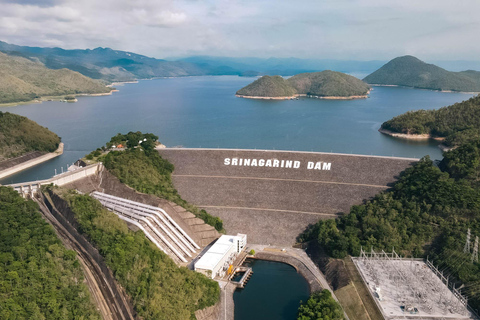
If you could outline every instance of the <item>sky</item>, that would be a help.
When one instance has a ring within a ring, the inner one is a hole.
[[[104,47],[134,52],[157,58],[203,55],[238,57],[288,57],[322,59],[375,60],[387,60],[407,53],[428,60],[480,60],[480,20],[478,16],[480,5],[479,0],[306,0],[135,0],[0,0],[0,39],[12,44],[73,49]]]

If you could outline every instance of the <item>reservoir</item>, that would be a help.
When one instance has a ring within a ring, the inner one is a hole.
[[[246,285],[244,289],[237,289],[234,293],[235,312],[234,316],[236,320],[291,320],[296,319],[297,312],[301,301],[305,302],[309,296],[309,286],[306,280],[291,266],[287,264],[262,260],[252,260],[249,264],[253,270],[253,275]]]
[[[248,77],[226,76],[207,76],[148,80],[140,81],[136,84],[117,85],[119,91],[110,96],[92,97],[79,97],[77,103],[48,102],[10,107],[1,107],[0,111],[24,115],[60,135],[65,145],[64,155],[30,169],[1,180],[0,184],[4,184],[48,178],[76,160],[103,145],[115,134],[131,131],[151,132],[159,136],[159,141],[168,146],[294,150],[409,157],[421,157],[427,154],[436,159],[441,158],[441,152],[435,142],[406,141],[381,134],[377,131],[383,122],[410,110],[439,108],[470,98],[472,94],[439,92],[395,87],[374,87],[368,99],[350,100],[324,100],[308,98],[282,101],[244,99],[235,97],[235,92],[256,79]]]

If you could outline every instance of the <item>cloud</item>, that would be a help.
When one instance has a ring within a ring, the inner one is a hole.
[[[465,0],[456,3],[444,0],[391,0],[307,0],[295,1],[261,0],[102,0],[70,0],[20,1],[0,0],[0,39],[14,44],[44,46],[60,46],[66,48],[91,48],[99,46],[131,51],[157,57],[192,55],[196,54],[236,56],[327,58],[356,59],[386,59],[405,54],[419,54],[422,59],[478,59],[480,52],[480,43],[476,39],[480,26],[476,13],[480,10],[480,2],[476,0]]]

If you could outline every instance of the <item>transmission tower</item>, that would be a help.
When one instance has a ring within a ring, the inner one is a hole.
[[[472,263],[474,262],[478,262],[478,253],[479,237],[477,236],[476,235],[475,242],[472,255]]]
[[[470,244],[471,232],[470,228],[468,228],[466,242],[464,248],[464,253],[470,253]]]

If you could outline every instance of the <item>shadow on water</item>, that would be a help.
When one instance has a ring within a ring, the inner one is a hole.
[[[236,290],[234,294],[235,310],[235,320],[253,320],[257,319],[274,320],[292,320],[296,318],[297,312],[300,305],[300,301],[306,301],[309,296],[309,287],[307,281],[291,266],[283,263],[260,260],[254,260],[247,264],[253,268],[253,274],[250,280],[244,289]]]

